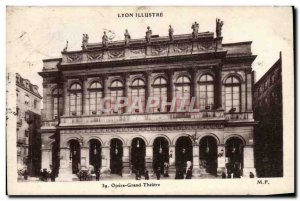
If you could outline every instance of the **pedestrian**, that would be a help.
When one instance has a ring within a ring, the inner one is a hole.
[[[187,170],[186,174],[186,178],[184,179],[191,179],[192,175],[192,170],[190,166]]]
[[[24,179],[27,180],[28,178],[28,172],[26,168],[23,173]]]
[[[249,176],[250,178],[254,178],[255,177],[252,171],[251,173],[250,171]]]
[[[169,166],[168,162],[165,162],[164,165],[164,177],[169,177],[168,172]]]
[[[140,180],[141,179],[140,176],[140,172],[137,168],[136,173],[136,180]]]
[[[157,180],[160,180],[160,172],[161,170],[159,166],[156,171],[156,174]]]
[[[51,182],[55,182],[55,172],[53,168],[52,169],[52,170],[50,174]]]
[[[149,173],[147,169],[145,172],[145,180],[149,180]]]
[[[226,179],[226,173],[224,172],[222,172],[222,179]]]
[[[96,181],[99,181],[100,177],[100,170],[98,168],[95,172],[96,177]]]

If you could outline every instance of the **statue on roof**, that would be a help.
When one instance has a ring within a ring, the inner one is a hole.
[[[107,47],[108,45],[108,37],[106,33],[106,31],[104,31],[104,35],[102,37],[102,41],[103,47]]]
[[[150,43],[151,39],[152,31],[148,25],[146,33],[146,37],[144,38],[146,38],[146,42],[149,43]]]
[[[169,37],[170,41],[173,41],[173,38],[174,30],[170,24],[169,27]]]
[[[82,43],[82,49],[85,50],[87,49],[87,46],[89,38],[88,34],[83,34]]]
[[[195,21],[194,25],[193,23],[191,29],[193,30],[192,35],[194,40],[195,39],[198,37],[199,25],[196,21]]]
[[[222,20],[221,22],[221,20],[217,18],[216,21],[216,37],[218,38],[222,36],[222,27],[224,24]]]
[[[67,52],[68,46],[68,39],[66,42],[66,46],[64,47],[63,52]]]
[[[125,29],[125,34],[124,32],[125,40],[125,45],[128,46],[130,41],[131,37],[127,29]]]

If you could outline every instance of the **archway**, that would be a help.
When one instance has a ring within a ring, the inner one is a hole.
[[[134,173],[138,170],[141,173],[143,173],[145,168],[145,155],[146,149],[145,142],[143,139],[139,138],[135,138],[132,140],[131,147],[131,164],[132,170]]]
[[[217,171],[217,142],[215,138],[211,136],[205,136],[200,140],[199,149],[199,154],[201,165],[206,171],[206,172],[211,174],[216,175]]]
[[[181,136],[183,137],[178,138],[176,142],[176,146],[175,150],[176,156],[176,162],[175,162],[177,170],[184,171],[187,165],[187,161],[191,161],[192,162],[193,157],[192,142],[190,138],[186,136]]]
[[[116,138],[115,138],[111,140],[110,145],[110,169],[112,174],[117,174],[122,175],[123,161],[122,162],[123,152],[123,144],[121,140]]]
[[[95,171],[101,168],[102,164],[102,160],[101,156],[102,154],[101,143],[96,139],[91,139],[89,142],[89,164],[93,166]]]
[[[70,154],[70,158],[72,162],[72,173],[74,174],[78,173],[78,172],[80,169],[80,145],[78,141],[76,140],[70,140],[69,142]]]
[[[162,174],[164,171],[164,163],[169,163],[169,144],[167,140],[163,137],[159,137],[155,139],[153,145],[153,168],[156,173],[159,167]]]
[[[226,166],[228,174],[232,174],[233,172],[233,176],[236,178],[238,178],[242,175],[243,163],[243,144],[242,140],[236,137],[230,137],[226,142],[226,150],[225,152],[227,160]]]

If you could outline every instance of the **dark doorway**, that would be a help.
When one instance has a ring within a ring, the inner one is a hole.
[[[153,149],[153,168],[156,173],[157,170],[159,166],[161,173],[165,172],[164,171],[164,164],[165,162],[169,163],[169,144],[167,140],[163,137],[159,137],[154,140]]]
[[[176,158],[176,162],[175,162],[177,170],[184,171],[187,165],[187,161],[193,161],[192,150],[192,142],[190,138],[186,136],[185,136],[178,138],[178,140],[176,142],[176,152],[175,150]]]
[[[140,138],[135,138],[132,140],[131,147],[131,159],[132,171],[135,173],[138,169],[140,173],[143,173],[145,168],[145,155],[146,149],[144,140]]]
[[[56,178],[58,176],[59,162],[59,154],[60,152],[58,151],[58,147],[56,142],[53,142],[52,145],[52,170],[50,171],[53,171],[55,175]]]
[[[242,140],[236,137],[232,137],[226,141],[226,149],[225,153],[227,158],[228,158],[226,165],[227,171],[230,175],[231,174],[233,173],[234,177],[238,177],[238,178],[242,175],[243,163],[243,144]]]
[[[123,161],[122,162],[123,152],[123,145],[122,140],[114,138],[116,139],[112,139],[110,145],[110,165],[111,173],[113,174],[117,174],[122,175]]]
[[[101,167],[102,161],[101,154],[102,150],[101,148],[101,144],[98,140],[94,139],[91,139],[89,145],[89,164],[93,166],[95,171],[100,169]]]
[[[207,137],[203,137],[200,141],[200,144],[199,153],[201,165],[206,171],[208,173],[215,175],[217,174],[217,142],[215,138],[211,136],[205,136]]]
[[[78,173],[78,172],[80,168],[80,145],[78,141],[76,140],[70,140],[69,144],[70,146],[70,158],[72,161],[72,173],[74,174]]]

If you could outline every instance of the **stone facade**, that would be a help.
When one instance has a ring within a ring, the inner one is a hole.
[[[86,49],[70,52],[64,51],[61,58],[43,60],[43,71],[39,73],[43,78],[43,84],[44,108],[42,112],[42,167],[48,169],[52,167],[56,168],[59,175],[75,173],[80,169],[92,166],[101,168],[103,174],[117,173],[124,176],[134,173],[137,169],[148,170],[151,175],[159,167],[164,168],[161,163],[167,162],[169,166],[169,173],[173,174],[185,165],[186,161],[191,161],[193,166],[193,177],[199,177],[206,174],[217,175],[231,173],[237,169],[242,174],[248,178],[250,171],[255,175],[253,145],[253,130],[256,123],[253,118],[252,103],[252,97],[253,75],[251,65],[256,57],[251,51],[251,42],[246,42],[222,44],[222,37],[215,38],[213,32],[198,33],[198,38],[193,38],[191,34],[181,35],[174,35],[171,41],[168,37],[154,37],[147,44],[145,39],[130,40],[126,46],[123,40],[110,42],[107,46],[102,44],[86,44]],[[195,107],[201,110],[197,112],[165,112],[155,111],[139,113],[128,113],[128,108],[107,115],[94,107],[94,91],[99,92],[101,98],[111,95],[115,89],[113,85],[116,81],[120,84],[117,88],[125,97],[129,97],[133,94],[135,80],[140,80],[143,85],[139,86],[143,93],[145,98],[155,96],[157,92],[157,82],[160,78],[160,90],[165,92],[164,96],[170,101],[181,90],[180,86],[185,86],[184,91],[191,97],[196,97]],[[203,86],[211,85],[210,91],[205,88],[207,96],[201,97]],[[179,83],[182,78],[186,83]],[[96,88],[91,87],[97,82]]]
[[[36,175],[40,170],[41,157],[40,156],[40,147],[41,143],[40,134],[38,131],[40,128],[41,115],[40,114],[41,101],[42,97],[40,95],[38,91],[38,86],[31,84],[29,80],[23,78],[18,74],[16,74],[16,80],[17,114],[17,158],[18,170],[27,169],[30,175]]]
[[[273,65],[265,74],[262,78],[255,83],[254,88],[254,100],[253,102],[255,118],[259,123],[255,128],[255,139],[256,143],[255,150],[257,174],[260,177],[283,177],[283,135],[282,90],[282,63],[281,52],[280,57]]]

